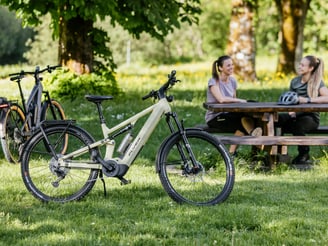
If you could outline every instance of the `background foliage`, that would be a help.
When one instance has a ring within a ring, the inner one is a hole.
[[[228,35],[231,5],[230,1],[217,1],[203,0],[202,5],[203,11],[200,17],[199,25],[182,25],[181,29],[176,29],[165,38],[163,43],[153,38],[148,34],[141,34],[139,41],[118,25],[112,26],[110,18],[99,20],[97,26],[108,32],[110,40],[109,46],[112,51],[115,62],[119,65],[138,63],[145,64],[156,64],[211,60],[225,52],[226,40]],[[3,26],[0,41],[0,62],[9,64],[23,62],[26,58],[29,64],[38,64],[57,63],[57,40],[52,39],[49,16],[42,19],[42,26],[36,27],[32,33],[30,29],[22,29],[20,21],[14,18],[15,13],[9,13],[5,7],[0,7],[1,11],[0,19]],[[278,41],[279,35],[278,14],[274,1],[264,0],[259,2],[256,25],[257,55],[277,56],[279,47]],[[313,0],[307,17],[304,35],[304,53],[311,53],[320,54],[328,44],[328,21],[326,17],[328,12],[328,3],[317,0]],[[5,59],[8,54],[12,54],[12,60]],[[127,50],[130,44],[129,60]],[[19,53],[21,56],[15,56],[13,52]]]
[[[0,6],[0,31],[1,29],[0,36],[0,65],[10,64],[14,64],[20,62],[24,62],[25,60],[23,56],[24,52],[28,51],[28,47],[26,44],[27,40],[33,36],[33,30],[29,28],[22,29],[21,21],[16,19],[14,13],[7,11],[9,10],[5,7]]]

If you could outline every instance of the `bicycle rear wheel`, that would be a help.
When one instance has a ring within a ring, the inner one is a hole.
[[[26,136],[22,135],[22,131],[29,131],[27,124],[25,122],[25,116],[23,111],[18,104],[11,104],[10,106],[3,115],[2,122],[2,132],[1,143],[4,155],[7,160],[12,163],[17,163],[19,159],[21,145],[26,141]]]
[[[191,148],[196,161],[201,168],[195,169],[184,144],[181,135],[176,133],[172,135],[164,141],[159,150],[156,162],[161,182],[165,190],[172,199],[179,203],[187,203],[195,205],[215,205],[227,199],[233,189],[235,173],[233,162],[225,146],[214,137],[207,133],[193,129],[186,129],[186,136]]]
[[[47,141],[52,145],[57,155],[67,154],[80,148],[81,147],[88,146],[95,141],[87,132],[80,128],[75,126],[71,126],[67,128],[67,125],[58,125],[48,127],[44,129],[48,140],[44,136],[40,130],[34,134],[31,139],[27,142],[22,154],[21,172],[24,183],[27,189],[31,192],[33,196],[45,202],[51,201],[60,202],[66,202],[81,199],[91,191],[97,179],[99,170],[98,169],[76,168],[71,168],[60,166],[58,162],[51,152]],[[95,149],[88,152],[79,156],[75,156],[70,159],[71,162],[80,161],[89,163],[92,162],[91,157],[98,153],[92,153]],[[64,154],[62,151],[62,140],[67,136],[69,144]]]

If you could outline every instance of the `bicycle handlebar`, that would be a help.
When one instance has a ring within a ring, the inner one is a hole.
[[[146,95],[142,97],[142,100],[145,100],[149,98],[160,99],[165,98],[166,96],[166,91],[172,87],[173,87],[174,84],[181,81],[176,79],[176,71],[174,70],[173,69],[169,75],[168,73],[168,80],[165,84],[161,86],[159,90],[155,91],[153,90],[151,91]]]
[[[47,67],[41,70],[39,66],[36,66],[35,70],[33,72],[27,71],[22,71],[18,73],[9,74],[10,79],[11,81],[18,80],[19,80],[25,77],[25,75],[30,74],[35,76],[35,78],[37,78],[39,74],[44,72],[47,71],[50,73],[54,70],[59,67],[61,67],[61,65],[50,66],[48,65]]]

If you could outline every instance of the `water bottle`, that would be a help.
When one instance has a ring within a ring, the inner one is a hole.
[[[131,133],[129,132],[124,138],[121,142],[117,150],[117,152],[121,153],[119,154],[124,154],[128,147],[132,141],[133,137]]]

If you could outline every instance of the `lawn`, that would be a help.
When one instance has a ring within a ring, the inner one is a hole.
[[[179,205],[172,201],[163,190],[154,167],[156,152],[161,142],[169,133],[163,120],[125,177],[132,183],[122,187],[117,179],[106,179],[107,194],[105,198],[101,181],[98,181],[93,189],[82,201],[63,204],[42,203],[28,193],[21,179],[20,167],[6,162],[0,152],[0,245],[180,245],[324,245],[328,244],[328,216],[327,209],[328,165],[326,148],[314,147],[310,149],[316,161],[314,170],[303,172],[291,169],[285,164],[278,165],[276,169],[269,172],[263,172],[259,169],[249,168],[250,162],[248,155],[250,149],[247,145],[240,148],[240,157],[235,159],[236,177],[234,189],[229,197],[224,203],[209,207],[198,207],[187,205]],[[165,81],[169,72],[173,69],[177,69],[177,77],[183,81],[170,90],[175,99],[171,106],[188,127],[204,122],[204,110],[201,103],[205,100],[205,89],[210,70],[210,64],[199,64],[191,66],[178,65],[139,69],[120,69],[116,75],[124,95],[104,104],[107,122],[112,125],[150,105],[151,101],[142,101],[141,97],[151,90],[156,89]],[[282,91],[286,90],[290,78],[270,72],[259,72],[260,81],[253,83],[239,82],[239,97],[263,101],[276,101]],[[100,138],[100,131],[96,127],[98,123],[94,105],[80,97],[72,101],[60,100],[64,106],[67,117],[75,119],[96,138]],[[8,80],[0,82],[6,96],[12,98],[17,95],[15,86],[7,86]],[[322,122],[327,123],[327,117],[323,113]],[[290,148],[292,155],[296,149]]]

